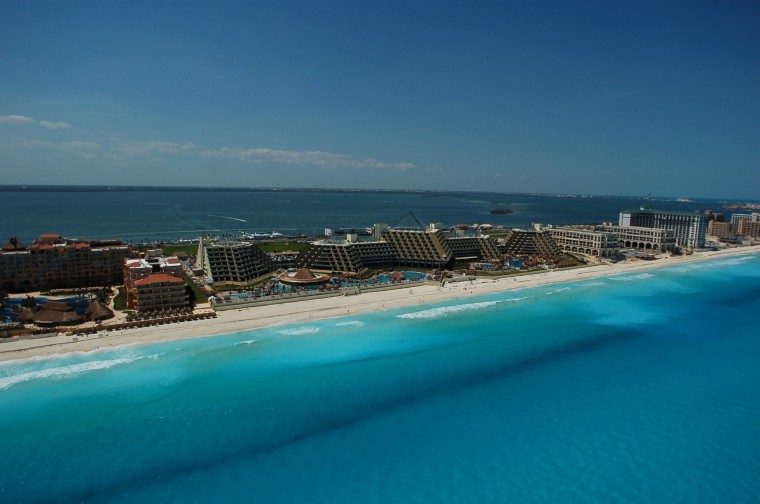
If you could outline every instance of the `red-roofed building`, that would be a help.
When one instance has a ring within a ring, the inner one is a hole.
[[[163,273],[155,273],[134,281],[133,286],[132,308],[140,312],[164,309],[186,308],[189,307],[189,296],[186,285],[183,279]]]
[[[146,259],[126,259],[124,265],[124,274],[125,294],[127,307],[133,309],[140,309],[137,305],[138,286],[143,286],[147,284],[142,280],[149,278],[155,279],[167,277],[177,279],[183,282],[182,278],[183,273],[181,261],[175,256],[167,257],[153,257]],[[142,308],[145,309],[154,309],[152,308]],[[186,302],[184,306],[189,305]]]

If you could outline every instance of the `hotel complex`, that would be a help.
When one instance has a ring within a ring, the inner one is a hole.
[[[165,309],[181,309],[189,307],[189,295],[183,276],[182,264],[178,257],[173,256],[168,258],[162,257],[143,259],[129,259],[124,262],[124,277],[125,293],[127,308],[136,310],[140,312]]]
[[[211,241],[201,236],[198,248],[196,263],[196,268],[204,274],[211,282],[222,283],[242,284],[250,282],[274,269],[273,263],[269,256],[252,243],[228,240]]]
[[[148,277],[135,281],[133,285],[134,291],[134,304],[130,307],[140,312],[159,310],[176,309],[184,309],[189,307],[189,298],[188,289],[183,279],[163,273],[151,275]]]
[[[597,257],[608,258],[616,256],[624,249],[654,253],[671,251],[676,247],[675,232],[670,229],[662,229],[634,226],[622,226],[607,224],[590,226],[583,225],[575,226],[551,227],[549,229],[555,242],[563,251],[588,255]]]
[[[553,238],[549,230],[545,229],[540,225],[535,225],[530,229],[513,229],[504,240],[502,248],[504,253],[508,256],[515,257],[538,257],[552,260],[561,254],[561,250]]]
[[[298,267],[327,271],[359,272],[366,269],[400,267],[439,269],[450,267],[459,262],[479,260],[498,260],[500,256],[495,240],[478,232],[467,232],[463,230],[443,231],[438,224],[426,225],[414,215],[410,213],[396,225],[391,227],[386,224],[374,224],[372,234],[347,233],[343,239],[332,237],[312,242],[299,256],[297,261]]]
[[[648,255],[672,251],[677,247],[704,248],[708,232],[720,240],[736,241],[737,237],[756,238],[760,235],[760,213],[733,214],[730,222],[724,222],[722,214],[654,210],[644,206],[640,210],[627,210],[620,212],[618,224],[534,227],[509,229],[502,238],[497,239],[484,233],[481,228],[462,225],[446,229],[440,224],[426,224],[410,213],[394,226],[375,224],[370,230],[327,231],[324,239],[310,242],[302,252],[289,256],[287,265],[327,272],[353,272],[397,268],[447,269],[479,267],[478,262],[490,268],[507,259],[534,257],[537,261],[554,261],[565,252],[600,258],[614,258],[627,249]],[[128,246],[117,240],[70,240],[55,234],[43,234],[27,247],[12,237],[0,252],[0,289],[16,292],[57,289],[112,286],[124,283],[127,307],[137,310],[185,307],[189,304],[180,260],[176,257],[135,259]],[[209,284],[248,284],[281,267],[286,262],[276,261],[251,242],[202,238],[198,246],[194,273]]]
[[[81,240],[67,239],[55,234],[43,234],[27,248],[13,237],[3,248],[0,257],[0,288],[9,291],[31,291],[61,288],[97,287],[109,286],[121,283],[124,260],[129,256],[130,252],[127,245],[118,240]]]
[[[565,252],[579,253],[591,256],[607,258],[617,256],[620,251],[620,241],[619,234],[613,231],[606,230],[597,226],[575,226],[571,227],[565,227],[549,228],[549,231],[555,243]]]
[[[627,210],[620,213],[619,225],[626,227],[638,227],[673,230],[675,238],[675,242],[677,246],[689,248],[701,248],[705,247],[709,216],[705,213],[670,211],[654,210],[647,207],[642,207],[638,210]]]
[[[325,271],[357,272],[368,269],[393,267],[395,260],[395,252],[392,245],[385,241],[359,241],[357,235],[349,234],[343,239],[327,239],[310,243],[298,256],[296,264],[300,268],[307,268]]]

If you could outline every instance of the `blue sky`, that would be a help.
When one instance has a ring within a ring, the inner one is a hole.
[[[342,2],[42,1],[1,0],[0,17],[0,184],[156,185],[416,189],[672,196],[760,199],[760,3],[739,1],[681,2],[476,2],[348,1]]]

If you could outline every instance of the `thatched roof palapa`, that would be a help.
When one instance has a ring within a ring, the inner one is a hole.
[[[56,301],[49,301],[40,304],[40,310],[53,311],[65,312],[66,311],[71,311],[74,309],[70,305],[64,302]]]
[[[17,322],[25,323],[29,323],[33,322],[34,316],[34,315],[33,311],[29,308],[24,308],[16,318]]]
[[[27,249],[22,243],[18,241],[15,236],[10,238],[9,242],[2,247],[2,250],[8,252],[19,251],[23,251]]]
[[[114,317],[114,313],[105,305],[98,301],[93,301],[90,305],[85,312],[89,320],[104,320],[109,319]]]
[[[56,325],[77,324],[83,322],[83,317],[72,310],[73,311],[61,311],[40,309],[34,316],[34,323],[46,325]]]
[[[325,283],[330,280],[330,276],[325,274],[317,275],[307,268],[303,268],[293,273],[283,273],[279,278],[281,282],[288,284],[312,284]]]
[[[48,301],[39,305],[39,310],[33,314],[33,319],[34,323],[42,325],[60,325],[77,324],[83,322],[84,318],[83,316],[75,312],[72,306],[66,303],[57,301]]]

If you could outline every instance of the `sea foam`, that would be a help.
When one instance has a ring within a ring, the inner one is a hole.
[[[85,372],[106,369],[119,365],[127,364],[141,359],[145,357],[128,357],[116,359],[91,361],[57,367],[24,372],[7,376],[0,377],[0,390],[6,389],[17,384],[32,380],[49,378],[58,379]],[[157,356],[148,356],[151,358],[157,358]]]
[[[500,302],[498,301],[488,301],[486,302],[482,302],[459,305],[438,307],[431,309],[397,315],[397,318],[406,319],[434,319],[444,317],[450,314],[459,312],[477,310],[496,305]]]
[[[336,323],[337,328],[338,327],[362,327],[365,325],[364,322],[360,321],[343,321],[345,322],[340,322]]]
[[[639,280],[648,280],[654,278],[654,275],[647,273],[640,273],[642,274],[634,275],[618,276],[610,277],[610,280],[627,282]]]
[[[316,327],[299,327],[295,328],[284,329],[277,331],[277,334],[291,336],[295,336],[307,334],[312,334],[320,332],[320,328]]]

